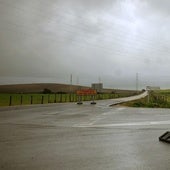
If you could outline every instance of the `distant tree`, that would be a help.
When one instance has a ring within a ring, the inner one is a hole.
[[[44,87],[43,94],[49,94],[53,92],[49,89],[45,88]]]
[[[142,88],[142,92],[145,92],[147,90],[143,89]]]

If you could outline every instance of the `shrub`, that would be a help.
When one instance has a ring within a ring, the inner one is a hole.
[[[53,92],[49,89],[45,88],[43,91],[43,94],[49,94]]]

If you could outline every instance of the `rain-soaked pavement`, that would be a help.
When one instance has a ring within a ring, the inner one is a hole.
[[[73,103],[63,104],[40,105],[16,107],[0,108],[0,169],[14,169],[21,170],[28,169],[43,170],[50,169],[65,170],[170,170],[170,144],[159,142],[158,137],[168,130],[170,130],[170,109],[155,109],[133,108],[119,106],[109,107],[107,106],[115,101],[106,100],[108,101],[98,101],[96,105],[90,105],[88,101],[82,105],[77,105]]]

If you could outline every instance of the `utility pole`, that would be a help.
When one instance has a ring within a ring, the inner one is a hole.
[[[80,90],[81,88],[79,81],[79,76],[77,76],[77,90]]]
[[[72,85],[72,73],[70,76],[70,85]]]
[[[79,77],[77,75],[77,82],[76,82],[78,86],[79,84]]]
[[[101,77],[99,75],[99,83],[101,83]]]

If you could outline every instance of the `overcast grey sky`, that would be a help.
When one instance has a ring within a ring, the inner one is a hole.
[[[170,7],[170,0],[47,0],[0,0],[0,84],[48,82],[51,83],[69,83],[71,73],[73,76],[73,84],[89,85],[100,80],[104,83],[104,87],[116,88],[135,89],[136,73],[138,73],[139,84],[139,88],[143,88],[147,85],[160,86],[163,88],[170,88]]]

